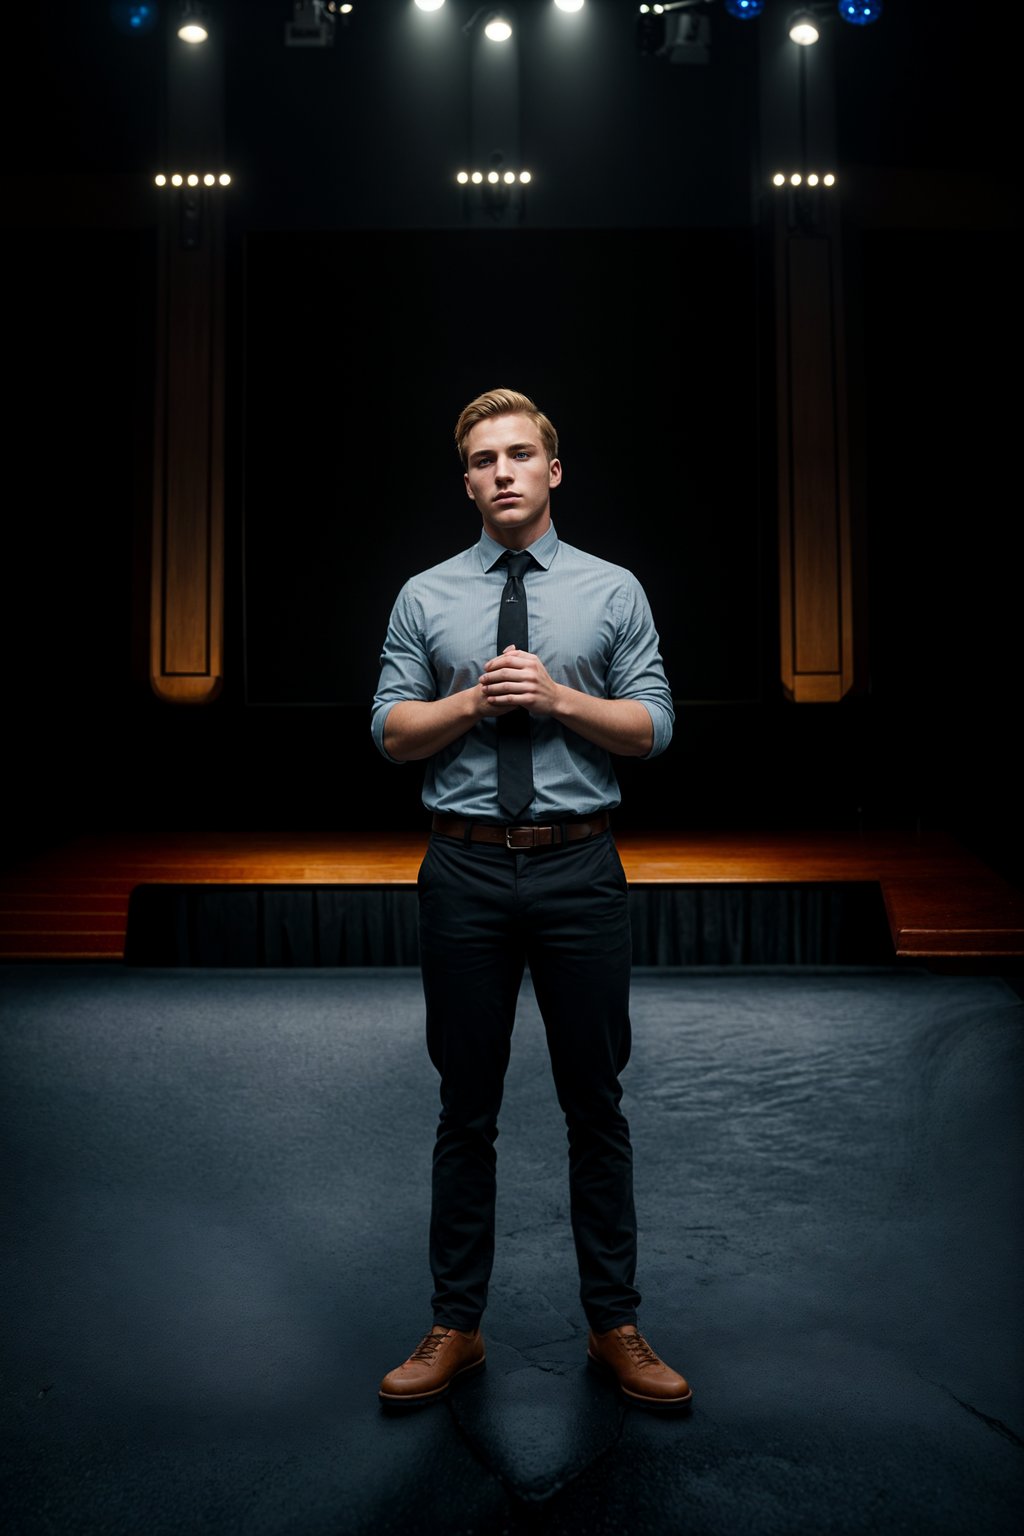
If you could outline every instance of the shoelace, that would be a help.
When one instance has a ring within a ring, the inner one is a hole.
[[[447,1332],[443,1333],[432,1333],[424,1337],[410,1356],[410,1360],[425,1360],[430,1361],[440,1345],[447,1336]]]
[[[660,1365],[662,1362],[641,1334],[620,1334],[620,1338],[629,1351],[637,1367],[641,1369],[651,1365]]]

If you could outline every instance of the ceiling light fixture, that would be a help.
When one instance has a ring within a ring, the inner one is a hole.
[[[130,36],[141,36],[153,30],[158,18],[158,9],[156,0],[111,0],[110,9],[111,18],[116,28],[121,32]]]
[[[810,172],[805,175],[797,170],[787,175],[779,170],[772,175],[771,180],[773,186],[780,189],[788,185],[798,188],[804,185],[813,189],[821,185],[827,188],[833,188],[836,183],[835,173],[829,172],[822,175],[817,172]]]
[[[284,31],[285,46],[295,48],[328,48],[334,46],[335,29],[340,16],[344,26],[347,22],[347,14],[353,7],[338,4],[336,0],[292,0],[290,19],[285,22]]]
[[[882,0],[838,0],[838,11],[841,19],[854,26],[864,26],[872,23],[879,19],[883,9]]]
[[[197,172],[185,173],[174,172],[169,176],[164,172],[155,173],[153,180],[156,187],[163,188],[169,185],[178,188],[186,185],[193,188],[198,186],[200,182],[208,188],[218,185],[225,188],[233,182],[230,173],[224,172],[217,174],[210,172],[203,173],[201,177]]]
[[[819,31],[816,19],[811,12],[805,10],[796,13],[791,17],[789,27],[789,37],[795,43],[801,46],[811,46],[819,41]]]
[[[198,0],[183,0],[180,9],[180,20],[176,35],[183,41],[193,45],[201,44],[208,39],[205,8]]]
[[[462,186],[470,184],[479,186],[486,181],[491,186],[503,183],[510,186],[515,184],[528,185],[532,180],[532,173],[526,169],[516,172],[511,169],[500,172],[494,168],[485,174],[479,170],[471,172],[462,169],[455,174],[455,181]]]

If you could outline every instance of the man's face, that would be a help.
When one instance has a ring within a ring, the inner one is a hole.
[[[557,458],[549,461],[537,430],[530,418],[520,413],[488,418],[476,424],[468,435],[466,447],[468,469],[464,477],[467,493],[482,515],[485,531],[497,542],[511,549],[523,549],[543,534],[550,523],[550,489],[561,482],[561,467]]]

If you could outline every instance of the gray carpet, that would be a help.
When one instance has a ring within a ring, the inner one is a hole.
[[[237,1532],[262,1536],[442,1532],[449,1536],[582,1531],[650,1536],[899,1531],[993,1536],[1018,1529],[1024,1464],[1021,1341],[1023,1005],[1003,981],[876,970],[647,972],[634,977],[634,1055],[623,1080],[636,1153],[643,1329],[695,1386],[692,1416],[671,1421],[628,1408],[584,1366],[585,1341],[568,1221],[564,1136],[532,993],[524,991],[499,1138],[499,1246],[485,1331],[489,1366],[446,1403],[396,1419],[377,1409],[376,1383],[430,1325],[426,1240],[436,1080],[424,1054],[418,974],[407,971],[147,971],[99,966],[0,969],[5,1207],[3,1263],[5,1530],[29,1533]]]

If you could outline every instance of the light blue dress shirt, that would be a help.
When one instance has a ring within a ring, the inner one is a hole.
[[[554,681],[597,697],[636,699],[648,709],[653,727],[652,758],[665,750],[671,738],[675,713],[649,605],[642,587],[632,573],[559,541],[553,524],[528,550],[536,563],[525,572],[530,651],[539,657]],[[396,600],[385,641],[371,727],[376,746],[392,762],[383,741],[386,718],[395,702],[438,699],[476,685],[486,662],[496,655],[498,612],[507,572],[498,564],[506,550],[483,532],[477,545],[408,580]],[[619,789],[609,753],[550,717],[533,715],[532,728],[535,798],[523,820],[542,822],[609,809],[620,803]],[[497,799],[497,719],[486,718],[425,762],[422,800],[428,811],[501,822]]]

